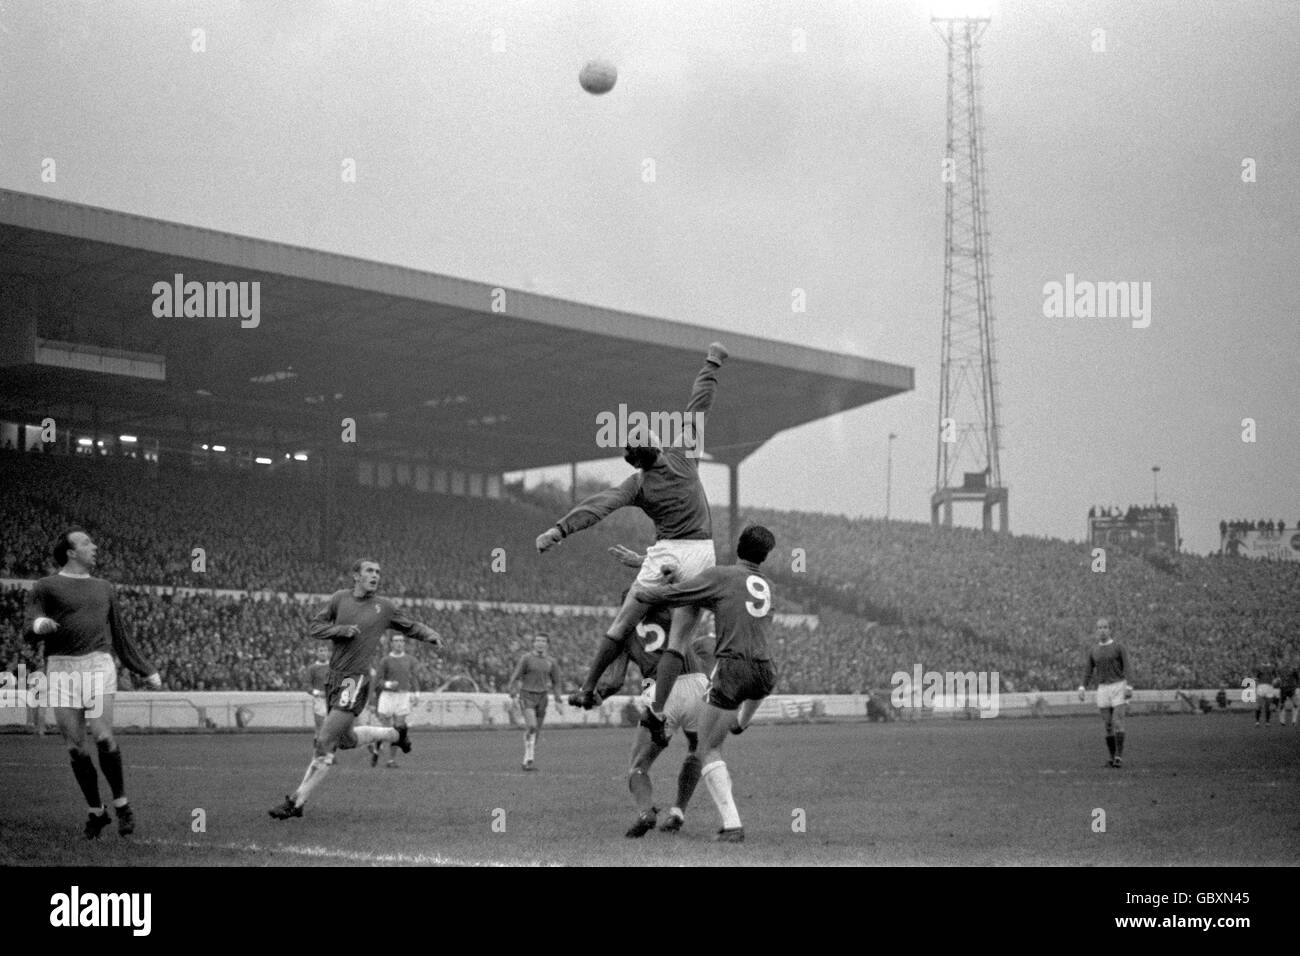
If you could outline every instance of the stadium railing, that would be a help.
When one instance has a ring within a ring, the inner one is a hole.
[[[121,692],[115,697],[115,723],[120,730],[149,732],[302,731],[313,729],[313,698],[301,692],[175,692]],[[757,722],[979,719],[979,707],[918,708],[894,706],[886,691],[870,695],[774,695],[764,701],[754,716]],[[523,721],[506,694],[448,692],[419,694],[407,722],[411,727],[445,729],[522,728]],[[994,716],[1005,718],[1093,714],[1097,711],[1091,695],[1082,703],[1073,691],[998,694]],[[1191,690],[1137,690],[1129,704],[1131,715],[1223,712],[1215,703],[1216,689]],[[547,717],[547,727],[630,726],[636,722],[636,697],[613,696],[591,711],[570,707],[551,707]],[[18,730],[31,721],[26,707],[0,705],[0,729]],[[1242,701],[1242,690],[1228,690],[1228,711],[1253,711],[1255,704]],[[46,708],[45,723],[52,727],[52,718]]]

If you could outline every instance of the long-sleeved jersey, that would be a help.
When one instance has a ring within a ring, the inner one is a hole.
[[[44,641],[46,656],[79,656],[112,650],[126,668],[143,677],[151,676],[156,670],[130,639],[122,626],[112,586],[108,581],[94,577],[57,574],[38,580],[28,596],[26,611],[28,638],[33,644]],[[39,617],[49,618],[58,625],[58,630],[42,635],[36,635],[33,625]]]
[[[693,578],[677,584],[648,586],[637,585],[638,598],[646,603],[663,604],[672,607],[699,605],[715,611],[716,658],[744,658],[750,660],[769,660],[767,635],[773,619],[773,602],[772,585],[756,564],[742,560],[738,564],[710,568]]]
[[[1095,645],[1088,652],[1084,677],[1081,683],[1085,687],[1095,672],[1098,684],[1108,684],[1127,679],[1129,675],[1127,655],[1122,645],[1112,640],[1108,642]]]
[[[511,676],[510,683],[520,682],[522,691],[528,693],[545,693],[553,689],[555,693],[559,693],[561,678],[558,663],[552,658],[529,651],[522,655]]]
[[[717,385],[717,366],[707,362],[696,378],[686,412],[694,437],[692,443],[662,448],[657,461],[652,467],[637,471],[620,484],[592,495],[578,504],[556,523],[565,537],[589,527],[623,506],[639,507],[653,522],[657,540],[712,540],[711,516],[706,495],[698,474],[698,459],[695,455],[703,434],[695,429],[695,422],[702,426],[712,404]]]
[[[419,692],[419,688],[415,673],[415,659],[404,653],[399,656],[390,653],[381,660],[376,670],[375,685],[378,690],[399,693]],[[391,689],[385,685],[391,680],[397,685]]]
[[[340,590],[316,611],[311,621],[310,636],[317,639],[328,639],[334,642],[330,663],[331,670],[341,674],[368,673],[384,632],[391,629],[426,640],[432,629],[414,620],[408,612],[388,599],[372,594],[357,599],[351,590]],[[345,636],[349,626],[356,626],[361,633],[356,638]]]

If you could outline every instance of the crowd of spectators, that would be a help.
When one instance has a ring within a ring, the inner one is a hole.
[[[1094,506],[1089,509],[1088,518],[1122,518],[1129,522],[1136,522],[1142,519],[1154,517],[1171,520],[1174,515],[1174,507],[1164,505],[1130,505],[1126,510],[1118,506],[1111,506]]]
[[[306,666],[312,661],[319,642],[309,637],[309,622],[318,602],[285,596],[263,597],[194,593],[158,593],[160,589],[117,588],[117,597],[125,630],[159,670],[166,689],[266,691],[303,689]],[[416,677],[425,691],[449,685],[456,690],[505,691],[518,658],[531,647],[531,635],[545,632],[550,638],[550,652],[557,660],[570,690],[578,689],[593,651],[611,616],[558,614],[540,611],[513,611],[469,605],[457,610],[412,606],[412,615],[439,631],[445,646],[435,649],[410,641],[407,650],[416,660]],[[0,588],[0,666],[14,672],[21,662],[31,672],[41,667],[30,646],[21,641],[26,591],[20,587]],[[129,673],[118,672],[124,688],[132,685]],[[639,675],[630,668],[629,682]]]
[[[309,476],[287,473],[169,471],[135,461],[0,452],[0,481],[6,506],[0,510],[0,577],[33,578],[49,573],[49,544],[70,525],[85,528],[99,544],[100,574],[122,583],[309,593],[329,592],[350,584],[349,566],[363,554],[381,561],[386,594],[532,603],[599,604],[615,602],[626,583],[626,573],[604,550],[616,542],[643,549],[653,537],[649,521],[629,513],[574,537],[544,556],[537,555],[533,541],[561,515],[524,503],[420,493],[405,487],[378,489],[339,482],[335,492],[336,546],[322,543],[323,483]],[[195,570],[195,548],[202,548],[202,570]]]
[[[322,548],[318,488],[307,479],[268,473],[168,473],[142,463],[0,454],[6,508],[0,511],[0,577],[34,578],[49,572],[49,544],[69,525],[85,527],[100,543],[101,575],[120,585],[124,617],[173,689],[295,689],[313,650],[305,625],[311,602],[290,595],[327,593],[350,584],[347,565],[362,554],[381,560],[385,595],[482,601],[614,606],[631,576],[604,551],[613,542],[643,549],[651,535],[644,517],[624,510],[540,558],[532,539],[558,517],[559,503],[477,499],[339,484],[336,505],[345,552]],[[1077,687],[1095,618],[1108,615],[1131,654],[1139,687],[1235,687],[1260,667],[1285,673],[1300,665],[1300,564],[1182,555],[1166,564],[1112,549],[1102,571],[1086,544],[830,515],[749,510],[742,517],[772,527],[779,544],[766,566],[778,585],[779,610],[818,613],[819,629],[777,628],[775,650],[784,692],[855,692],[888,686],[892,673],[921,664],[926,670],[999,671],[1003,691]],[[468,607],[459,611],[422,609],[417,613],[450,640],[443,652],[416,647],[422,684],[431,688],[460,677],[482,690],[502,690],[531,633],[545,631],[567,679],[576,686],[607,618]],[[20,660],[21,591],[0,591],[0,665]],[[255,596],[155,593],[144,585],[243,589]],[[716,514],[720,554],[733,536]],[[203,547],[206,571],[194,571],[192,549]]]
[[[1286,530],[1285,520],[1259,519],[1257,520],[1220,520],[1219,527],[1221,534],[1225,534],[1231,531],[1247,532],[1252,531],[1263,531],[1271,533],[1275,532],[1280,533]],[[1300,521],[1292,526],[1300,529]]]
[[[1096,617],[1109,616],[1132,653],[1138,685],[1157,688],[1236,686],[1260,664],[1287,672],[1300,662],[1300,563],[1239,561],[1185,554],[1163,569],[1138,555],[1111,550],[1103,572],[1087,545],[1027,536],[1004,536],[966,529],[815,514],[749,510],[744,517],[767,524],[776,534],[786,564],[772,568],[777,582],[812,590],[821,600],[808,600],[810,609],[821,611],[826,634],[845,628],[859,635],[845,640],[867,663],[869,684],[919,663],[937,670],[999,670],[1003,689],[1042,690],[1076,687]],[[789,554],[801,548],[801,571],[793,570]],[[862,617],[883,623],[864,631]],[[848,616],[839,622],[830,608]]]

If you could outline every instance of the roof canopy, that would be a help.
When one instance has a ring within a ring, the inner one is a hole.
[[[25,361],[0,370],[0,409],[9,416],[38,417],[58,412],[86,422],[90,409],[106,427],[154,428],[159,434],[268,442],[272,451],[337,441],[342,417],[356,419],[359,447],[445,459],[500,472],[617,455],[596,443],[597,414],[627,408],[647,412],[681,409],[709,341],[722,340],[731,351],[708,428],[705,450],[715,459],[735,463],[786,429],[912,389],[911,368],[713,329],[585,305],[470,281],[0,189],[0,317],[6,339],[19,336],[25,310],[39,340],[162,356],[167,373],[160,380]],[[245,329],[238,318],[155,317],[155,283],[172,283],[178,273],[188,282],[259,282],[259,324]]]

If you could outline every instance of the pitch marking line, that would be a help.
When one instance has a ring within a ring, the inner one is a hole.
[[[134,841],[143,845],[229,851],[253,854],[279,853],[313,859],[342,860],[366,864],[384,864],[438,866],[483,867],[529,866],[536,867],[557,865],[534,860],[524,860],[509,862],[464,859],[439,855],[398,853],[378,853],[345,850],[312,845],[303,846],[263,845],[256,843],[216,843],[193,841],[181,841],[151,838]]]

